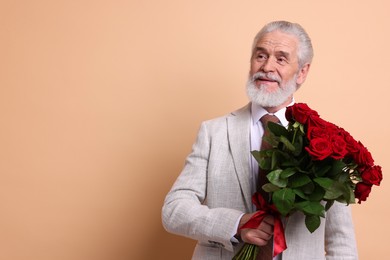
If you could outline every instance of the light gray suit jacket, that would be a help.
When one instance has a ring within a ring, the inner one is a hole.
[[[231,259],[238,250],[242,247],[242,243],[235,244],[231,242],[232,232],[241,214],[252,211],[250,173],[250,124],[251,120],[250,103],[248,105],[226,116],[207,121],[202,123],[195,143],[182,172],[167,195],[162,210],[162,222],[167,231],[198,240],[192,259]],[[357,259],[356,244],[351,215],[350,208],[336,202],[326,214],[326,218],[321,220],[321,225],[312,235],[305,227],[303,215],[297,212],[285,220],[285,235],[288,248],[282,254],[282,260],[351,259]]]

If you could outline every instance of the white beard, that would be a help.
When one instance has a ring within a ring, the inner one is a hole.
[[[258,88],[255,83],[255,79],[260,76],[264,76],[267,74],[259,72],[250,77],[249,76],[246,86],[246,91],[250,101],[263,107],[276,107],[284,103],[297,89],[296,81],[297,75],[296,73],[292,79],[285,84],[280,86],[277,90],[272,93],[268,92],[265,85],[260,85]],[[268,77],[274,79],[280,84],[281,80],[278,76]]]

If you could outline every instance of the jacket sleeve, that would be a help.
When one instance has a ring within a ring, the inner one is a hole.
[[[350,206],[336,202],[335,202],[333,206],[328,210],[326,219],[325,236],[325,241],[326,259],[329,260],[343,259],[344,260],[354,260],[358,259],[357,249],[353,224]]]
[[[219,246],[233,252],[233,245],[231,241],[232,233],[237,222],[243,212],[238,210],[221,207],[211,208],[207,207],[207,189],[213,187],[208,187],[208,173],[209,159],[211,147],[211,140],[207,128],[207,123],[203,122],[201,126],[195,143],[190,154],[187,158],[184,168],[166,197],[164,203],[162,210],[162,222],[165,229],[169,232],[187,237],[215,246]]]

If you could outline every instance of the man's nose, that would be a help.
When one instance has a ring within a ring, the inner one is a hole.
[[[261,67],[260,66],[261,71],[266,72],[273,72],[275,69],[275,61],[273,59],[269,58],[267,59],[266,59]]]

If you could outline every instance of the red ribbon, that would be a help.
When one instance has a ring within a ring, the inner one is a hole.
[[[287,247],[285,238],[283,225],[281,219],[281,215],[275,206],[267,203],[259,192],[255,192],[252,197],[252,201],[258,210],[240,229],[249,228],[256,229],[260,224],[263,220],[265,216],[269,214],[274,216],[274,238],[273,257],[274,257],[284,251]]]

